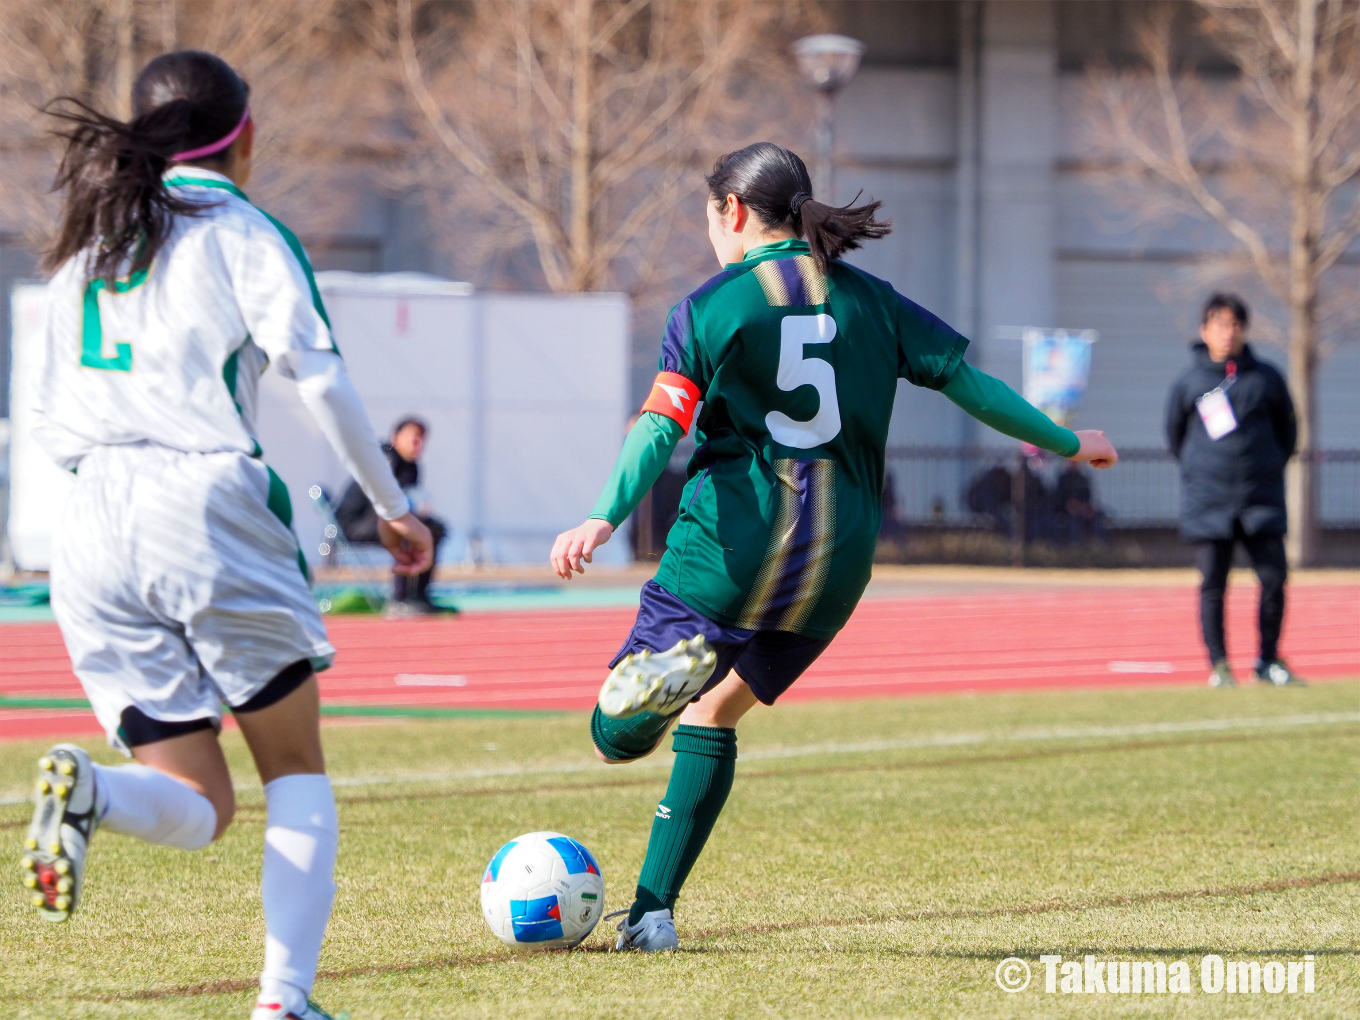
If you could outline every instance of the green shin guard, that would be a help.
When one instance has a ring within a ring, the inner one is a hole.
[[[675,760],[666,795],[658,807],[636,893],[627,921],[635,925],[644,913],[661,908],[672,909],[681,888],[705,844],[729,794],[734,776],[737,750],[736,729],[678,725],[674,737]]]
[[[597,704],[594,710],[590,726],[592,739],[595,746],[605,757],[615,761],[628,761],[642,757],[652,752],[662,739],[673,717],[649,713],[644,713],[625,720],[617,720],[604,716]]]

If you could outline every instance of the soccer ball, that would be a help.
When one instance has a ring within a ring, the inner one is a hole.
[[[507,946],[526,950],[572,948],[588,936],[602,915],[604,903],[604,882],[599,866],[590,852],[578,841],[554,832],[534,832],[518,837],[501,847],[488,864],[482,880],[481,899],[484,916],[493,933]]]

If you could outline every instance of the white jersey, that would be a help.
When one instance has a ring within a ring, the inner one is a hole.
[[[146,442],[191,453],[238,452],[258,456],[254,422],[259,376],[271,361],[290,377],[290,353],[334,350],[328,322],[302,249],[286,229],[248,202],[226,176],[183,165],[167,172],[167,182],[186,198],[204,204],[199,216],[175,216],[168,237],[149,270],[118,281],[113,287],[87,279],[87,258],[78,255],[58,271],[49,285],[48,333],[38,365],[35,438],[59,464],[73,470],[93,448]]]

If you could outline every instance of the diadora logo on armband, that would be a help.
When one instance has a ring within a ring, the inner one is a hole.
[[[670,418],[678,423],[688,432],[690,428],[700,396],[698,388],[691,380],[677,373],[661,372],[657,376],[650,394],[641,410]]]

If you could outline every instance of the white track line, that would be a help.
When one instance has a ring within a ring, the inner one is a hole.
[[[1360,712],[1329,712],[1270,717],[1243,717],[1185,720],[1115,726],[1060,727],[971,733],[937,733],[929,736],[847,743],[835,742],[744,750],[740,754],[740,761],[788,759],[815,756],[834,756],[917,749],[1039,742],[1057,742],[1240,730],[1266,730],[1360,722]],[[440,773],[398,773],[362,776],[332,776],[334,787],[362,787],[416,783],[451,782],[497,778],[553,776],[618,769],[599,762],[578,760],[553,764],[472,769]],[[670,768],[669,754],[635,763],[630,770]],[[0,797],[0,806],[28,802],[28,794]],[[237,791],[259,790],[259,784],[242,783],[236,786]]]

